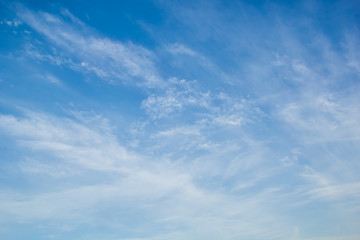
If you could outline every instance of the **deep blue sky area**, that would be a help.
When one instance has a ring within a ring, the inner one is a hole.
[[[116,1],[0,1],[0,239],[13,240],[76,240],[219,240],[356,240],[360,239],[360,89],[360,3],[356,1],[163,1],[128,0]]]

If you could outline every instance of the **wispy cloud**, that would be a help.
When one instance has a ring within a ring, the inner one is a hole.
[[[252,101],[245,98],[236,98],[228,95],[223,92],[214,93],[201,87],[196,81],[188,81],[184,79],[180,80],[173,78],[168,81],[168,87],[166,91],[153,94],[143,101],[141,106],[153,120],[164,118],[172,118],[177,115],[181,115],[188,112],[197,120],[208,121],[212,124],[239,126],[254,120],[260,116],[264,117],[265,113]]]
[[[47,80],[51,83],[56,85],[60,87],[61,87],[65,86],[63,84],[58,78],[51,74],[48,74],[45,76],[46,80]]]
[[[155,58],[152,52],[138,45],[131,43],[124,43],[101,36],[78,19],[71,14],[68,10],[64,9],[61,16],[59,16],[44,12],[34,12],[20,5],[17,8],[17,15],[23,22],[39,33],[44,35],[48,40],[57,50],[51,53],[51,58],[56,58],[58,63],[69,65],[77,70],[81,71],[95,73],[98,77],[113,83],[120,82],[141,85],[152,86],[156,86],[160,84],[162,80],[153,63],[152,59]],[[42,56],[48,56],[49,53],[33,52],[32,56],[43,58]],[[72,61],[61,61],[64,55]],[[59,57],[58,52],[62,52]]]
[[[288,104],[280,111],[281,116],[283,116],[284,120],[290,124],[296,129],[301,132],[306,133],[307,134],[302,137],[307,138],[306,142],[329,141],[352,141],[350,140],[359,141],[358,137],[360,132],[360,124],[358,120],[360,115],[360,110],[355,102],[355,99],[346,99],[346,96],[342,99],[337,99],[330,95],[320,95],[314,96],[308,93],[302,100]]]
[[[316,171],[310,167],[308,165],[302,175],[302,177],[309,182],[310,186],[307,187],[304,194],[308,195],[312,198],[328,201],[332,201],[337,202],[338,205],[342,205],[341,211],[348,211],[356,214],[359,213],[360,207],[358,203],[360,199],[359,189],[360,187],[360,182],[356,181],[339,183],[339,179],[327,173],[323,173]]]
[[[116,171],[125,166],[129,159],[137,159],[136,155],[130,153],[116,142],[115,136],[106,131],[101,134],[95,130],[68,119],[59,119],[49,116],[32,112],[28,112],[28,118],[24,118],[20,119],[10,115],[2,115],[0,119],[1,127],[13,135],[18,137],[21,144],[31,149],[44,151],[64,160],[82,165],[82,166],[96,170],[112,170]],[[107,150],[102,149],[96,147],[103,145]]]
[[[62,87],[76,91],[81,97],[47,97],[56,103],[45,107],[31,100],[26,107],[2,99],[0,118],[0,140],[5,144],[4,151],[14,151],[4,166],[5,181],[18,181],[0,193],[0,222],[6,223],[4,229],[26,226],[31,228],[41,225],[48,236],[53,228],[58,238],[67,238],[66,232],[89,239],[223,239],[268,239],[317,240],[356,239],[358,234],[360,187],[358,155],[360,133],[358,32],[336,25],[342,31],[329,31],[323,23],[322,15],[316,14],[317,3],[297,3],[290,7],[276,3],[257,4],[240,2],[224,4],[220,2],[170,3],[159,1],[156,5],[164,10],[160,17],[167,18],[156,26],[148,25],[152,29],[154,45],[148,48],[132,43],[109,38],[87,25],[66,9],[61,9],[57,14],[31,10],[21,5],[14,8],[19,24],[3,22],[5,28],[32,29],[23,40],[22,53],[35,60],[34,66],[41,65],[36,75],[57,87],[48,87],[58,96]],[[113,83],[129,84],[137,87],[109,86],[92,89],[87,82],[77,85],[64,78],[72,70]],[[9,92],[13,99],[25,97],[23,89]],[[21,85],[33,95],[37,89],[24,80]],[[69,100],[79,107],[82,111],[68,110]],[[4,86],[11,81],[10,74],[4,74]],[[60,105],[64,112],[51,108]],[[88,237],[82,234],[84,229],[90,232]],[[40,101],[51,102],[39,96]],[[93,107],[99,101],[100,107]]]
[[[172,44],[167,47],[167,51],[168,51],[172,54],[176,55],[179,54],[183,54],[193,56],[199,55],[195,51],[179,43],[175,43],[173,44]]]
[[[50,190],[35,194],[19,194],[14,191],[2,194],[1,212],[8,218],[14,218],[23,221],[39,221],[43,219],[77,219],[81,222],[93,221],[96,213],[87,213],[87,209],[96,207],[97,211],[101,211],[104,207],[104,203],[110,204],[115,212],[120,211],[124,203],[135,212],[140,211],[152,219],[152,223],[137,222],[146,227],[156,224],[167,226],[180,224],[186,226],[185,236],[190,239],[206,237],[213,239],[226,235],[230,238],[251,235],[253,231],[261,226],[263,230],[257,233],[272,240],[284,233],[280,224],[276,229],[265,226],[276,218],[265,205],[269,198],[273,198],[273,192],[266,189],[258,194],[240,198],[223,193],[215,189],[199,188],[196,182],[199,173],[195,168],[190,172],[186,171],[186,165],[180,166],[171,164],[166,161],[157,161],[152,163],[148,156],[136,154],[122,147],[108,128],[103,124],[89,125],[90,119],[86,122],[64,118],[58,118],[45,114],[26,111],[24,117],[17,117],[10,115],[0,115],[0,126],[2,130],[15,137],[19,144],[35,153],[41,152],[46,154],[54,162],[35,160],[28,159],[19,163],[19,167],[24,173],[39,177],[43,174],[50,176],[49,182],[60,188],[57,192]],[[70,179],[83,178],[83,183],[75,183],[65,188],[56,185],[58,180]],[[91,184],[85,175],[92,173],[104,179],[104,183]],[[125,219],[119,219],[112,224],[124,224]],[[79,169],[75,172],[70,171],[75,165]],[[215,231],[198,232],[209,228]],[[237,233],[232,230],[239,228],[243,230]],[[159,136],[165,135],[159,132]]]
[[[153,119],[162,118],[183,110],[184,108],[193,106],[196,107],[208,107],[210,99],[210,92],[198,92],[197,85],[196,81],[192,81],[180,80],[174,78],[169,81],[171,85],[167,89],[164,93],[150,95],[147,99],[142,102],[142,108],[144,108]]]

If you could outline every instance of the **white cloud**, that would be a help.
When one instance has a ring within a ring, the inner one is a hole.
[[[152,119],[158,119],[170,116],[170,115],[181,111],[188,107],[194,107],[207,108],[211,99],[209,92],[203,92],[199,91],[196,81],[187,81],[183,79],[179,80],[175,78],[169,79],[169,85],[166,91],[157,95],[153,94],[146,99],[142,102],[142,108],[150,115]]]
[[[11,27],[14,26],[12,27],[17,27],[22,24],[22,22],[18,20],[14,19],[16,20],[6,20],[0,21],[0,24],[5,24]]]
[[[348,199],[350,196],[352,202],[359,202],[360,198],[360,182],[354,182],[356,183],[351,183],[336,185],[330,185],[316,188],[310,191],[309,194],[316,196],[314,197],[330,200],[341,200]],[[353,205],[351,206],[355,212],[360,212],[360,204],[358,204],[354,206]]]
[[[336,50],[327,38],[318,34],[312,39],[309,49],[286,24],[276,23],[274,33],[276,41],[269,42],[258,34],[264,30],[264,25],[250,23],[254,18],[244,19],[237,15],[231,22],[212,4],[200,14],[201,23],[191,20],[198,19],[199,10],[178,13],[195,27],[194,38],[208,37],[220,43],[231,57],[222,54],[223,59],[236,62],[232,82],[235,89],[205,87],[207,78],[191,81],[174,78],[163,84],[167,88],[147,89],[150,93],[141,106],[151,119],[138,120],[131,131],[117,129],[118,137],[109,121],[100,116],[81,112],[70,112],[71,117],[58,117],[36,112],[24,112],[24,116],[0,115],[0,128],[16,140],[20,154],[25,148],[24,159],[17,164],[20,173],[35,181],[44,176],[56,189],[37,188],[33,193],[19,193],[15,190],[1,194],[0,208],[5,218],[33,222],[44,220],[64,219],[82,222],[91,221],[116,229],[136,227],[151,234],[141,239],[301,239],[304,225],[310,224],[297,213],[319,204],[330,213],[311,217],[321,228],[325,218],[338,212],[350,212],[348,219],[359,211],[359,187],[356,156],[360,132],[357,84],[346,88],[348,77],[358,73],[358,60],[356,44],[344,43],[349,48],[348,55]],[[35,58],[58,65],[64,64],[82,72],[90,72],[110,82],[118,81],[151,87],[161,85],[162,81],[154,62],[154,53],[138,45],[116,41],[99,35],[65,9],[60,16],[18,8],[18,14],[24,23],[45,36],[56,48],[39,50],[39,46],[28,44],[25,52]],[[191,44],[178,42],[164,47],[175,58],[190,59],[220,80],[223,72],[197,49],[193,49]],[[131,224],[133,214],[122,214],[123,207],[144,217]],[[58,84],[56,77],[48,75],[46,80]],[[275,24],[263,18],[259,23]],[[254,25],[259,26],[260,31],[252,29]],[[352,150],[347,154],[338,151]],[[189,62],[184,61],[182,68]],[[128,133],[133,139],[127,139]],[[268,49],[276,49],[275,53]]]
[[[357,72],[357,73],[359,77],[360,71],[360,62],[359,45],[359,41],[358,36],[359,32],[356,28],[356,30],[350,31],[346,31],[345,34],[344,48],[346,49],[346,60],[348,64],[348,66],[353,67]]]
[[[277,219],[282,217],[274,213],[268,205],[269,199],[276,200],[276,192],[265,189],[251,195],[238,196],[222,191],[218,188],[203,188],[197,181],[213,174],[206,170],[220,156],[228,151],[223,145],[211,151],[214,153],[222,149],[213,159],[204,156],[202,164],[199,158],[198,167],[191,162],[178,163],[165,160],[159,155],[150,157],[132,152],[123,147],[112,133],[107,121],[100,116],[83,113],[75,114],[76,119],[60,118],[42,113],[26,111],[22,117],[7,115],[0,115],[0,129],[14,137],[21,149],[31,150],[28,157],[18,165],[20,170],[35,180],[45,174],[50,177],[48,181],[52,188],[44,188],[31,193],[18,193],[15,189],[2,193],[0,199],[0,210],[7,221],[37,222],[44,220],[51,221],[69,221],[79,225],[95,222],[116,227],[123,226],[130,226],[131,217],[119,217],[110,224],[105,218],[99,218],[98,214],[110,206],[113,210],[108,216],[113,217],[125,207],[143,215],[144,219],[137,222],[137,226],[151,227],[156,225],[173,227],[163,229],[163,234],[177,235],[179,225],[186,228],[178,234],[189,239],[197,239],[201,238],[216,239],[223,237],[230,239],[255,235],[259,238],[275,239],[288,234]],[[174,130],[159,132],[158,137],[170,137],[175,135]],[[82,179],[69,184],[61,184],[66,179]],[[96,176],[100,179],[94,182],[88,175]],[[194,128],[195,136],[201,134]],[[187,135],[186,130],[179,128],[178,131],[183,131]],[[43,153],[41,159],[36,153]],[[152,220],[147,223],[147,216]],[[279,224],[268,224],[278,222]]]
[[[153,137],[168,137],[182,135],[200,135],[200,130],[197,126],[193,126],[185,127],[187,126],[184,126],[180,127],[176,127],[171,129],[160,131],[153,135]]]
[[[287,122],[292,125],[295,129],[304,133],[303,137],[305,138],[307,142],[330,141],[344,141],[359,140],[360,128],[360,122],[357,120],[360,116],[360,110],[356,103],[353,103],[354,99],[349,98],[337,99],[331,96],[332,95],[319,94],[315,96],[311,94],[307,94],[299,101],[288,104],[282,109],[280,110],[280,114],[284,119]]]
[[[38,151],[43,151],[54,155],[58,158],[96,170],[110,170],[119,171],[132,161],[135,161],[139,158],[134,154],[129,152],[117,143],[116,137],[105,129],[99,129],[95,130],[68,119],[58,119],[47,115],[31,112],[27,112],[27,118],[16,118],[10,115],[0,115],[0,126],[6,131],[13,135],[18,137],[20,143],[28,148]]]
[[[62,80],[61,82],[58,78],[51,74],[47,74],[45,77],[49,82],[56,85],[60,87],[64,87],[63,86]]]
[[[179,43],[175,43],[170,45],[166,48],[171,54],[177,55],[178,54],[183,54],[191,56],[194,56],[199,55],[196,52],[189,48]]]
[[[341,201],[344,206],[346,202],[351,203],[342,210],[349,209],[354,212],[358,212],[360,205],[356,203],[360,201],[360,182],[339,182],[339,180],[336,176],[330,175],[327,173],[322,173],[318,172],[311,168],[312,167],[307,166],[302,174],[301,174],[303,178],[307,180],[310,184],[305,193],[310,195],[314,198],[320,199],[328,201]]]
[[[80,20],[76,18],[66,9],[62,10],[63,17],[53,15],[48,13],[31,11],[23,7],[18,7],[17,14],[22,21],[40,33],[46,36],[51,43],[58,48],[58,51],[43,54],[43,53],[32,52],[31,56],[39,56],[41,60],[45,56],[56,59],[56,63],[66,64],[75,69],[80,71],[91,72],[104,79],[110,82],[122,82],[129,83],[151,87],[158,86],[162,81],[154,65],[152,60],[154,56],[150,51],[138,45],[131,43],[124,43],[99,36],[94,31],[83,24]],[[63,61],[64,57],[69,60]],[[56,52],[62,52],[60,55]]]

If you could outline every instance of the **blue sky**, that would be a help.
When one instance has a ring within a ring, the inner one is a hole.
[[[191,239],[258,240],[268,239],[301,240],[360,240],[360,70],[360,5],[358,1],[83,1],[2,1],[0,7],[0,239],[134,240]]]

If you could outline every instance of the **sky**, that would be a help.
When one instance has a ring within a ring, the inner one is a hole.
[[[202,1],[128,0],[18,1],[0,0],[0,238],[8,240],[43,240],[47,239],[90,240],[351,240],[360,240],[360,2],[355,0],[331,1],[308,0],[300,1]]]

